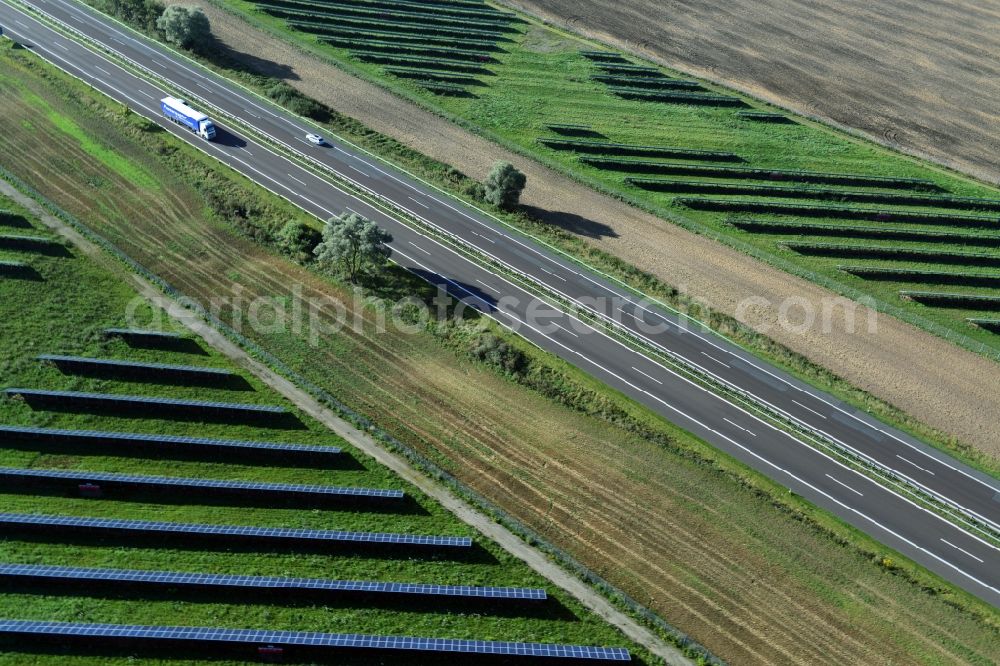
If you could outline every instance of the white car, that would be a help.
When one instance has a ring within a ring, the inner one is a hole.
[[[321,135],[310,133],[306,134],[306,139],[310,142],[316,145],[320,146],[325,145],[326,141]]]

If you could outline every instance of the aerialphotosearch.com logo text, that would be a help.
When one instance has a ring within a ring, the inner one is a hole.
[[[388,333],[417,334],[433,323],[460,323],[487,328],[489,319],[483,313],[518,333],[533,331],[550,336],[562,331],[577,337],[597,332],[588,320],[622,328],[647,336],[656,336],[673,329],[687,329],[699,326],[688,317],[664,314],[652,300],[616,296],[604,297],[580,297],[571,304],[578,314],[568,313],[537,297],[497,296],[471,289],[453,295],[443,283],[436,286],[436,293],[429,301],[412,296],[394,300],[374,297],[357,288],[348,301],[314,292],[306,297],[303,286],[295,283],[286,295],[246,297],[238,284],[230,295],[214,297],[204,304],[182,296],[168,314],[158,309],[151,313],[142,297],[134,298],[126,308],[126,325],[136,329],[163,329],[167,315],[179,319],[204,315],[224,323],[240,335],[264,336],[289,333],[306,338],[312,347],[319,346],[324,338],[348,330],[359,334]],[[776,303],[762,297],[750,297],[738,303],[734,313],[736,320],[764,334],[777,328],[793,334],[826,333],[836,330],[854,333],[859,322],[858,310],[862,308],[867,332],[873,335],[877,330],[876,310],[844,297],[827,297],[816,303],[803,297],[791,296]],[[697,317],[712,308],[703,300],[690,299],[689,313]]]

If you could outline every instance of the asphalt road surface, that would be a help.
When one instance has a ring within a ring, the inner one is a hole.
[[[393,235],[394,260],[521,334],[832,513],[995,606],[1000,607],[1000,550],[761,420],[742,407],[707,390],[570,315],[550,309],[516,285],[397,220],[217,119],[218,138],[209,143],[162,117],[158,101],[168,93],[37,21],[28,13],[0,0],[0,24],[7,35],[58,67],[74,75],[291,202],[323,219],[351,210],[374,220]],[[610,319],[654,345],[816,432],[864,456],[985,522],[1000,526],[1000,483],[776,369],[702,327],[635,296],[611,280],[588,271],[470,207],[359,150],[335,140],[319,148],[303,138],[314,127],[85,6],[69,0],[27,0],[29,5],[146,68],[185,93],[190,104],[210,112],[205,101],[274,140],[389,200],[399,207]]]

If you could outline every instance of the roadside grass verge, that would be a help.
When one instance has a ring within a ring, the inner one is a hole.
[[[91,136],[148,168],[164,185],[158,192],[136,188],[74,145],[61,146],[59,128],[41,119],[32,135],[11,131],[34,112],[16,95],[0,96],[0,140],[5,166],[186,295],[205,304],[214,296],[266,297],[287,305],[297,297],[289,285],[300,285],[302,299],[336,296],[362,325],[321,334],[315,346],[302,333],[286,327],[243,332],[263,348],[520,521],[542,537],[686,631],[722,657],[741,662],[763,662],[777,654],[815,664],[890,660],[921,663],[996,661],[998,626],[995,611],[895,554],[565,364],[497,330],[491,332],[508,350],[482,355],[483,340],[461,327],[412,333],[375,331],[376,297],[403,294],[430,295],[426,285],[396,270],[356,305],[349,289],[294,265],[251,239],[268,240],[267,228],[302,216],[288,205],[137,118],[117,115],[116,105],[27,56],[4,53],[5,73],[75,118]],[[217,201],[234,201],[254,214],[237,215]],[[232,312],[222,309],[220,317],[232,326]]]

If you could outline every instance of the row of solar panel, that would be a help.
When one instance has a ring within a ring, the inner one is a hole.
[[[172,398],[114,394],[20,388],[7,388],[4,393],[29,398],[46,398],[56,401],[90,403],[99,403],[104,402],[143,405],[177,406],[192,409],[227,410],[258,412],[281,414],[286,412],[285,408],[279,406],[192,400]]]
[[[256,462],[275,463],[284,466],[309,465],[333,466],[341,457],[341,450],[334,446],[311,446],[304,444],[288,444],[280,442],[261,442],[233,439],[213,439],[172,435],[161,435],[93,430],[66,430],[5,425],[0,427],[0,442],[10,446],[26,444],[34,448],[70,448],[87,452],[98,449],[109,450],[117,456],[143,456],[151,453],[169,458],[194,459],[225,457],[239,455],[240,464],[251,464]]]
[[[472,539],[468,537],[425,535],[290,528],[199,524],[52,515],[0,513],[0,530],[40,532],[48,537],[55,536],[60,532],[82,532],[89,535],[114,536],[140,536],[151,537],[171,535],[170,543],[175,543],[177,538],[208,538],[278,544],[354,545],[383,545],[464,550],[472,548]]]
[[[491,657],[554,661],[561,663],[627,662],[632,659],[625,648],[553,644],[350,634],[337,634],[291,631],[96,624],[15,620],[1,619],[0,635],[24,640],[37,639],[60,642],[70,639],[85,639],[89,648],[99,643],[117,644],[123,640],[133,646],[141,641],[152,646],[194,643],[217,648],[228,645],[258,645],[262,654],[282,655],[285,651],[311,654],[335,652],[420,653],[426,654],[447,653],[451,659],[469,659],[472,664]]]
[[[534,588],[437,585],[433,584],[315,579],[196,573],[72,567],[25,564],[0,564],[0,582],[26,582],[32,585],[43,582],[56,582],[90,586],[105,593],[109,584],[115,583],[144,588],[169,588],[234,590],[239,589],[253,591],[279,590],[283,592],[309,591],[326,593],[337,596],[345,594],[414,598],[441,598],[541,601],[548,599],[545,590]]]
[[[19,396],[28,401],[47,405],[78,406],[95,408],[124,407],[146,409],[154,408],[158,411],[171,413],[180,412],[184,414],[227,414],[249,416],[276,415],[284,415],[288,413],[286,409],[280,406],[193,400],[159,397],[67,391],[56,391],[21,388],[5,388],[5,393],[9,396]]]
[[[125,339],[137,339],[141,338],[154,339],[165,339],[174,340],[179,339],[183,336],[177,333],[138,329],[118,328],[109,328],[104,330],[105,337],[119,337]]]
[[[226,369],[201,366],[181,365],[158,363],[136,362],[113,359],[106,359],[50,354],[42,354],[37,357],[38,360],[49,362],[66,369],[82,371],[102,369],[114,370],[138,376],[191,378],[196,379],[216,379],[233,377],[235,373]]]
[[[100,472],[0,467],[0,481],[7,483],[21,483],[29,485],[42,484],[81,488],[85,485],[92,490],[100,490],[102,484],[115,488],[184,490],[189,492],[206,491],[214,494],[235,492],[241,495],[262,495],[268,497],[295,497],[305,499],[354,498],[389,499],[404,499],[404,492],[399,490],[367,488],[211,479],[133,475]]]
[[[200,438],[181,436],[101,431],[68,430],[19,426],[0,426],[0,446],[47,451],[70,451],[77,454],[103,454],[128,457],[155,457],[183,460],[231,460],[235,454],[242,465],[279,465],[285,467],[313,467],[328,468],[340,465],[349,459],[344,457],[340,448],[331,446],[313,446],[305,444]]]

